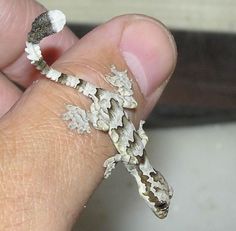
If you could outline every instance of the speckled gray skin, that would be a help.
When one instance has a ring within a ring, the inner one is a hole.
[[[170,200],[172,196],[172,191],[161,173],[154,169],[147,158],[145,147],[148,139],[142,127],[144,122],[140,121],[139,129],[136,129],[124,109],[127,108],[132,109],[137,107],[137,103],[133,97],[132,84],[128,77],[127,71],[118,71],[116,67],[112,65],[110,70],[110,74],[105,76],[106,81],[110,83],[116,90],[112,92],[99,88],[78,77],[65,74],[53,69],[47,65],[42,56],[41,51],[38,43],[45,37],[58,32],[62,29],[65,23],[65,15],[58,10],[46,12],[37,17],[32,25],[32,29],[29,33],[25,51],[28,53],[28,58],[31,62],[44,75],[51,80],[67,86],[73,88],[91,99],[92,103],[88,112],[76,106],[72,105],[66,105],[67,112],[63,114],[63,119],[68,121],[68,126],[71,130],[75,130],[80,133],[90,132],[90,123],[96,129],[103,131],[108,133],[118,153],[105,161],[104,165],[105,169],[104,177],[107,178],[118,162],[123,162],[128,171],[133,175],[136,180],[138,187],[140,196],[144,199],[153,212],[160,218],[166,218],[169,208]]]
[[[55,31],[54,31],[47,12],[45,12],[39,16],[32,24],[32,27],[30,32],[28,35],[28,42],[35,44],[37,44],[44,38],[50,35],[55,33]]]

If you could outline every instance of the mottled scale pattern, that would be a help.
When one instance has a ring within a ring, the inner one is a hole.
[[[137,183],[140,196],[144,199],[155,215],[161,218],[166,218],[169,208],[170,200],[172,196],[172,190],[161,173],[154,169],[147,158],[145,148],[148,138],[143,129],[144,121],[140,121],[140,127],[136,129],[125,110],[126,108],[131,109],[136,108],[138,105],[133,96],[132,81],[128,78],[128,74],[127,70],[123,71],[118,70],[115,65],[111,65],[110,69],[110,73],[104,76],[105,80],[114,87],[114,91],[109,91],[99,88],[92,84],[78,77],[57,71],[48,65],[42,56],[39,44],[41,40],[50,35],[60,32],[63,28],[66,22],[64,14],[59,9],[45,12],[37,17],[32,24],[32,28],[28,35],[25,51],[30,62],[47,78],[53,81],[69,87],[88,97],[91,101],[90,110],[86,111],[76,105],[66,105],[66,111],[63,115],[63,118],[68,124],[69,129],[74,130],[81,134],[91,132],[90,127],[90,123],[96,129],[107,132],[111,139],[118,153],[106,160],[104,164],[105,170],[104,177],[107,178],[118,162],[123,162],[126,168],[134,177]]]

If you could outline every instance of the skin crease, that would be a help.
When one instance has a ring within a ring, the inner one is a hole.
[[[21,96],[22,93],[21,90],[16,87],[13,83],[9,81],[5,75],[0,72],[0,109],[1,107],[0,113],[0,117],[4,115],[9,109],[9,107],[15,103]]]
[[[1,70],[10,79],[25,87],[30,86],[21,97],[21,93],[6,106],[11,110],[0,119],[0,179],[1,183],[0,192],[0,205],[2,209],[0,216],[0,230],[46,230],[70,230],[77,216],[82,210],[88,199],[103,177],[104,170],[102,166],[105,159],[114,154],[114,148],[106,134],[92,129],[91,134],[81,136],[68,131],[65,123],[59,118],[64,111],[64,104],[69,103],[78,105],[82,108],[88,108],[90,101],[73,90],[43,79],[31,85],[33,80],[40,77],[39,73],[32,72],[33,68],[28,62],[23,53],[25,37],[32,21],[44,8],[32,1],[6,1],[0,0],[0,7],[7,16],[8,20],[1,16],[0,21],[1,25],[6,25],[10,22],[10,18],[20,15],[4,36],[4,47],[0,45],[1,63]],[[132,117],[136,123],[142,118],[149,113],[160,95],[167,80],[173,71],[176,61],[176,52],[174,43],[164,27],[152,19],[142,16],[128,15],[118,17],[97,28],[79,41],[75,37],[68,29],[52,38],[46,39],[43,45],[43,50],[52,47],[59,50],[56,56],[63,54],[54,64],[54,68],[67,73],[79,74],[84,79],[88,80],[101,87],[108,87],[102,78],[103,75],[109,72],[109,67],[113,62],[121,69],[130,69],[130,76],[135,70],[135,64],[128,67],[122,53],[122,49],[136,55],[141,62],[145,74],[154,74],[145,70],[145,56],[149,49],[156,50],[151,57],[156,60],[155,66],[159,67],[155,74],[159,81],[154,81],[156,85],[155,89],[146,97],[141,93],[138,85],[134,78],[134,85],[135,97],[139,104],[138,108]],[[142,38],[142,42],[150,43],[148,47],[139,46],[140,41],[136,36],[136,31],[140,31],[140,24],[148,36]],[[1,83],[1,89],[8,88],[15,94],[20,91],[6,79],[7,83]],[[14,5],[14,16],[10,16],[9,10]],[[22,30],[22,24],[26,24],[27,29]],[[129,45],[132,41],[132,50],[129,50]],[[8,43],[7,38],[15,43]],[[66,53],[63,52],[73,45]],[[152,39],[159,45],[154,45]],[[17,30],[18,37],[14,36]],[[1,96],[0,101],[5,97]],[[4,30],[4,26],[0,30]]]

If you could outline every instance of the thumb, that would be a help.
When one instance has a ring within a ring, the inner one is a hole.
[[[92,129],[91,133],[80,135],[68,130],[67,126],[61,118],[65,104],[73,104],[87,110],[91,103],[88,98],[74,90],[45,79],[41,79],[28,90],[15,108],[2,119],[0,124],[1,138],[1,147],[4,153],[8,153],[4,160],[4,174],[9,176],[14,169],[18,176],[9,181],[7,177],[5,179],[10,195],[24,200],[21,204],[25,209],[28,220],[34,221],[36,226],[40,224],[46,230],[68,230],[72,225],[75,217],[82,209],[89,197],[103,177],[104,172],[103,163],[109,157],[116,153],[107,133]],[[127,15],[118,17],[95,29],[79,41],[54,64],[54,68],[64,73],[76,75],[85,80],[90,82],[99,87],[107,89],[111,89],[103,77],[110,72],[110,66],[114,63],[119,70],[128,70],[128,75],[133,80],[134,96],[138,104],[137,109],[129,115],[136,124],[142,118],[146,117],[153,107],[173,71],[176,61],[176,49],[171,35],[161,24],[150,18],[138,15]],[[24,230],[33,225],[25,221]]]

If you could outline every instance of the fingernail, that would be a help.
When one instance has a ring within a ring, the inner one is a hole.
[[[136,79],[139,85],[141,91],[145,97],[150,95],[166,80],[167,80],[173,71],[176,61],[176,52],[175,43],[171,35],[165,27],[161,24],[155,20],[147,17],[141,16],[136,16],[136,18],[129,24],[125,28],[123,32],[120,44],[120,48],[123,56],[130,70]]]

